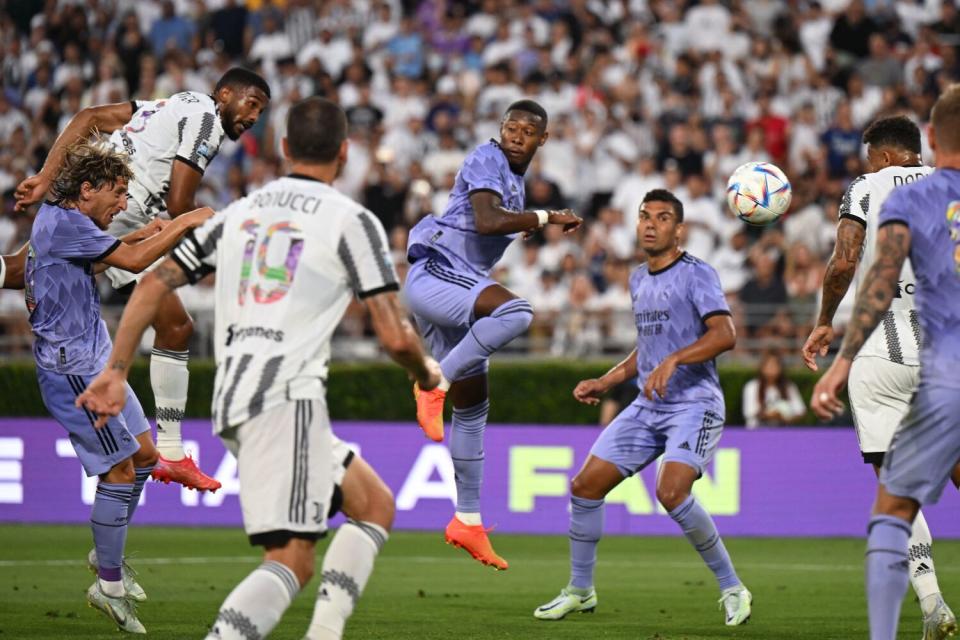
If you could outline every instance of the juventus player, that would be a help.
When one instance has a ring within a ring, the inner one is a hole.
[[[190,91],[178,93],[166,99],[153,101],[136,101],[86,108],[74,117],[55,142],[40,173],[23,181],[16,189],[17,210],[39,201],[62,163],[65,149],[74,142],[95,133],[110,133],[110,142],[130,155],[134,178],[129,182],[129,207],[114,219],[106,232],[118,238],[144,226],[163,212],[172,218],[196,208],[194,199],[204,171],[217,153],[224,138],[237,139],[254,124],[269,102],[270,86],[258,75],[243,68],[232,68],[219,80],[212,96]],[[193,331],[192,321],[175,292],[163,298],[154,326],[156,333],[150,367],[151,385],[155,399],[158,432],[157,445],[161,457],[153,473],[154,479],[166,482],[174,481],[199,490],[217,490],[221,483],[202,473],[184,452],[180,433],[188,389],[188,343]],[[140,276],[111,267],[106,272],[115,289],[129,291]],[[9,259],[8,269],[20,268]]]
[[[851,182],[841,204],[836,246],[824,278],[821,307],[816,326],[801,350],[808,369],[817,370],[816,355],[825,356],[834,337],[832,326],[833,317],[852,280],[860,287],[866,273],[875,260],[878,215],[883,203],[896,187],[919,180],[933,172],[933,168],[920,165],[921,142],[919,128],[905,116],[893,116],[874,121],[863,134],[870,172]],[[882,327],[873,332],[853,360],[849,380],[849,394],[854,421],[864,462],[873,465],[878,474],[895,430],[908,410],[911,397],[919,384],[920,327],[914,303],[915,279],[910,260],[903,264],[897,295],[882,320]],[[955,617],[941,596],[931,554],[931,534],[922,513],[918,514],[913,524],[909,553],[910,578],[924,614],[924,640],[939,639],[938,625]]]
[[[235,588],[225,600],[208,639],[266,637],[313,572],[315,541],[325,532],[335,469],[341,466],[343,445],[332,435],[324,399],[331,337],[353,295],[364,301],[379,339],[393,359],[403,365],[424,389],[434,389],[440,380],[440,366],[426,355],[397,296],[398,279],[390,259],[385,231],[374,215],[330,186],[347,160],[346,116],[334,102],[312,97],[290,108],[283,148],[293,173],[271,182],[224,209],[180,243],[168,258],[142,280],[125,310],[107,367],[78,401],[104,419],[121,411],[126,378],[139,338],[158,312],[163,295],[216,269],[216,350],[217,372],[213,410],[215,428],[226,445],[237,457],[244,525],[252,544],[265,546],[264,563]],[[339,529],[324,558],[321,584],[307,639],[338,639],[372,570],[374,558],[387,537],[394,506],[391,498],[381,505],[375,518],[350,520]],[[343,479],[344,511],[354,518],[373,484],[386,488],[368,465],[357,470],[367,481],[354,483],[356,460]]]

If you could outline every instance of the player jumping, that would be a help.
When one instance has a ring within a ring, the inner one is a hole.
[[[468,551],[474,558],[497,569],[508,569],[508,563],[494,552],[481,521],[480,501],[483,467],[483,433],[488,413],[487,373],[489,356],[526,331],[534,317],[531,305],[489,277],[490,271],[519,233],[532,233],[547,224],[561,224],[568,233],[576,230],[583,221],[571,211],[524,211],[524,174],[535,153],[547,140],[547,112],[531,99],[513,103],[502,118],[499,141],[492,140],[476,148],[464,161],[442,217],[427,216],[410,231],[407,256],[412,264],[404,290],[419,327],[434,356],[439,359],[444,379],[433,392],[415,386],[418,423],[432,441],[444,441],[443,410],[447,393],[453,400],[452,432],[449,445],[454,466],[457,495],[456,513],[445,529],[445,541]]]
[[[111,223],[107,233],[118,237],[140,228],[164,212],[172,218],[195,208],[195,195],[205,169],[217,153],[224,138],[237,139],[254,124],[269,102],[270,88],[260,76],[245,69],[233,68],[218,81],[212,96],[189,90],[158,101],[134,101],[86,108],[75,116],[56,140],[40,173],[23,181],[16,189],[17,210],[40,201],[61,166],[66,147],[97,132],[111,133],[110,140],[115,147],[129,153],[134,176],[130,181],[128,208]],[[193,331],[192,320],[175,293],[164,297],[154,325],[156,332],[150,367],[151,384],[155,400],[160,459],[154,471],[154,479],[166,482],[174,481],[198,490],[217,490],[221,483],[202,473],[182,448],[181,427],[188,390],[188,343]],[[129,291],[138,277],[123,269],[108,269],[106,273],[115,289]]]
[[[952,85],[941,95],[932,109],[928,140],[935,153],[936,170],[926,178],[896,189],[888,196],[879,214],[875,260],[859,287],[856,305],[839,354],[813,391],[812,409],[826,419],[843,409],[837,395],[846,383],[855,359],[892,306],[908,256],[916,279],[916,306],[923,337],[920,353],[920,382],[885,454],[877,497],[868,529],[866,580],[871,640],[895,640],[901,605],[910,577],[908,546],[921,505],[937,502],[949,478],[960,474],[960,404],[960,340],[955,329],[960,325],[960,85]],[[949,637],[958,631],[955,619],[939,620],[934,637]]]
[[[266,637],[315,570],[315,541],[325,533],[335,475],[351,462],[343,458],[344,446],[332,435],[325,400],[331,337],[354,294],[365,303],[377,335],[389,354],[411,372],[423,390],[434,388],[440,379],[439,365],[427,356],[397,297],[398,279],[389,256],[386,233],[374,215],[330,186],[347,160],[346,115],[335,103],[313,97],[290,108],[283,148],[293,173],[269,183],[220,212],[182,241],[171,255],[141,281],[123,315],[108,367],[82,398],[88,409],[113,416],[123,409],[125,380],[140,337],[159,311],[164,294],[216,271],[217,376],[213,407],[215,429],[237,459],[244,524],[251,543],[265,547],[264,562],[227,596],[207,639],[227,640]],[[344,511],[353,518],[339,529],[324,557],[321,581],[308,640],[337,640],[372,571],[375,557],[386,540],[394,509],[389,491],[365,462],[354,460],[343,479]]]
[[[597,546],[603,531],[604,497],[626,478],[637,473],[663,454],[663,460],[657,479],[656,496],[719,581],[726,626],[745,624],[751,615],[752,596],[740,580],[712,519],[690,492],[715,453],[723,429],[725,406],[714,358],[735,346],[736,333],[716,270],[678,248],[683,221],[683,205],[669,190],[657,189],[647,193],[641,205],[637,230],[648,260],[631,274],[630,286],[638,332],[637,348],[601,378],[581,381],[572,392],[576,400],[597,406],[603,393],[636,376],[642,393],[604,429],[572,483],[570,537],[571,579],[557,597],[533,611],[536,618],[557,621],[572,612],[592,611],[598,603],[593,579]]]
[[[920,164],[921,136],[919,128],[904,115],[878,119],[863,133],[870,173],[861,176],[851,183],[841,203],[836,245],[824,279],[821,308],[816,326],[803,347],[803,357],[809,369],[816,371],[816,354],[825,355],[835,335],[832,328],[834,313],[856,276],[858,289],[863,277],[876,258],[877,217],[884,202],[895,188],[923,178],[934,170]],[[909,258],[904,264],[899,280],[897,295],[882,320],[883,329],[874,331],[854,358],[850,370],[849,393],[854,422],[864,462],[873,465],[878,475],[894,432],[908,410],[911,397],[919,383],[920,326],[914,303],[916,282]],[[923,640],[940,640],[944,637],[938,630],[956,619],[942,598],[932,558],[932,537],[922,512],[918,512],[913,524],[909,545],[909,575],[923,612]]]
[[[99,297],[93,275],[96,262],[135,272],[142,271],[169,250],[186,231],[200,224],[214,212],[206,208],[185,214],[165,226],[155,222],[121,241],[104,232],[116,214],[127,206],[127,185],[132,175],[127,156],[104,144],[80,142],[64,150],[59,171],[51,183],[51,203],[42,204],[33,223],[25,269],[26,300],[35,340],[34,353],[41,396],[50,414],[70,433],[70,440],[87,475],[99,477],[91,515],[98,578],[86,593],[88,602],[114,620],[123,631],[145,633],[132,603],[147,597],[123,564],[126,533],[144,485],[158,458],[141,405],[127,384],[118,389],[128,404],[122,413],[95,427],[93,415],[74,404],[90,380],[104,369],[110,347],[110,338],[100,315]]]

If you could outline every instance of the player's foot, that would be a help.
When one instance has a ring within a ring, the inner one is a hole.
[[[420,390],[419,386],[416,382],[413,389],[417,407],[417,419],[421,428],[430,439],[436,442],[443,442],[444,436],[443,410],[446,392],[438,388],[427,391]]]
[[[454,516],[447,526],[445,532],[445,541],[449,544],[465,550],[475,559],[485,565],[491,566],[498,570],[506,570],[510,565],[494,551],[487,535],[487,530],[481,525],[466,525]]]
[[[923,633],[922,640],[943,640],[955,636],[958,630],[957,620],[953,613],[940,596],[937,596],[937,603],[936,607],[929,615],[925,615],[923,621]]]
[[[127,597],[137,602],[142,602],[147,600],[147,596],[142,588],[135,580],[136,572],[124,559],[121,566],[123,584]],[[98,573],[98,561],[95,547],[88,552],[88,569],[97,576]]]
[[[721,597],[718,602],[725,613],[725,626],[734,626],[745,624],[751,617],[752,594],[742,585],[722,590]]]
[[[165,483],[176,482],[188,488],[204,491],[208,490],[214,492],[221,487],[221,483],[200,471],[191,456],[186,456],[179,460],[171,461],[160,455],[152,473],[152,478],[156,481]]]
[[[597,596],[594,589],[590,587],[588,595],[578,595],[564,588],[559,595],[549,602],[537,608],[533,613],[534,617],[543,620],[560,620],[570,613],[578,612],[583,613],[593,613],[597,605]]]
[[[87,601],[90,606],[102,612],[117,624],[119,630],[131,633],[146,634],[146,630],[142,623],[138,620],[136,607],[133,601],[124,597],[114,597],[108,596],[99,589],[99,579],[87,590]]]

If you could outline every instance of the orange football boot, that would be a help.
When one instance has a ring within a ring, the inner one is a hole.
[[[221,483],[203,473],[196,465],[192,457],[186,456],[179,460],[171,461],[160,455],[152,474],[152,478],[156,481],[168,484],[172,481],[191,489],[214,492],[221,488]]]
[[[446,543],[465,550],[475,559],[485,565],[491,566],[497,570],[508,570],[509,564],[494,551],[487,535],[488,530],[481,525],[466,525],[454,516],[447,526],[445,532],[445,539]]]
[[[437,388],[423,392],[415,382],[413,389],[417,407],[417,419],[421,428],[430,439],[436,442],[444,442],[444,430],[443,411],[446,392]]]

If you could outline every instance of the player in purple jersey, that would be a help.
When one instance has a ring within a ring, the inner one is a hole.
[[[152,442],[149,425],[133,392],[127,387],[128,402],[125,411],[100,428],[94,426],[96,416],[76,406],[76,400],[91,379],[102,371],[110,351],[110,339],[99,311],[99,296],[93,274],[97,263],[140,272],[169,250],[188,230],[199,225],[214,212],[208,208],[191,212],[168,224],[158,223],[119,240],[104,232],[115,215],[126,207],[127,182],[132,176],[126,156],[105,145],[83,142],[67,148],[61,169],[50,186],[53,201],[42,205],[33,223],[25,269],[25,291],[30,323],[35,336],[34,355],[41,394],[48,411],[67,431],[86,474],[100,476],[90,519],[96,551],[91,553],[99,577],[86,593],[88,602],[111,618],[124,632],[145,633],[132,602],[147,597],[123,566],[126,532],[144,484],[159,456]],[[163,227],[161,231],[136,242]]]
[[[407,300],[433,356],[440,361],[444,380],[435,390],[424,391],[415,386],[418,423],[431,440],[443,442],[443,406],[448,390],[454,405],[450,446],[457,487],[457,508],[445,531],[446,542],[465,549],[481,563],[505,570],[509,564],[494,552],[479,515],[483,464],[483,432],[488,414],[487,365],[490,355],[527,330],[534,314],[530,304],[490,278],[490,271],[518,235],[532,233],[547,224],[561,224],[567,233],[575,231],[583,221],[571,211],[524,211],[524,173],[539,147],[547,141],[547,113],[538,103],[524,99],[509,106],[501,122],[500,139],[480,145],[468,156],[458,174],[445,211],[440,217],[427,216],[410,231],[407,256],[411,264],[405,286]]]
[[[679,249],[683,220],[683,205],[669,190],[657,189],[646,194],[640,208],[637,231],[648,260],[631,274],[630,287],[638,334],[635,351],[599,379],[582,380],[572,392],[581,403],[597,406],[603,393],[636,376],[642,393],[600,434],[584,464],[571,483],[570,582],[557,597],[533,611],[537,619],[558,620],[573,612],[593,612],[598,602],[593,580],[597,545],[602,534],[604,497],[626,478],[639,472],[663,454],[656,489],[657,497],[719,581],[726,626],[745,624],[751,614],[752,596],[739,579],[712,519],[691,494],[693,484],[703,473],[718,445],[726,413],[714,358],[735,346],[736,333],[718,276],[712,267]]]
[[[957,329],[960,325],[960,85],[954,84],[941,95],[932,109],[928,140],[935,154],[936,170],[925,179],[899,187],[887,198],[880,212],[875,261],[862,283],[840,354],[815,387],[811,406],[820,417],[828,418],[843,410],[838,394],[846,383],[854,358],[899,293],[898,282],[905,259],[909,256],[916,280],[916,305],[923,336],[920,354],[920,383],[886,453],[880,476],[880,485],[869,524],[866,558],[866,581],[871,640],[893,640],[896,636],[901,603],[908,584],[908,539],[920,506],[937,502],[948,479],[960,480],[960,339]],[[923,638],[945,638],[956,634],[958,624],[951,618],[944,618],[934,633]]]

